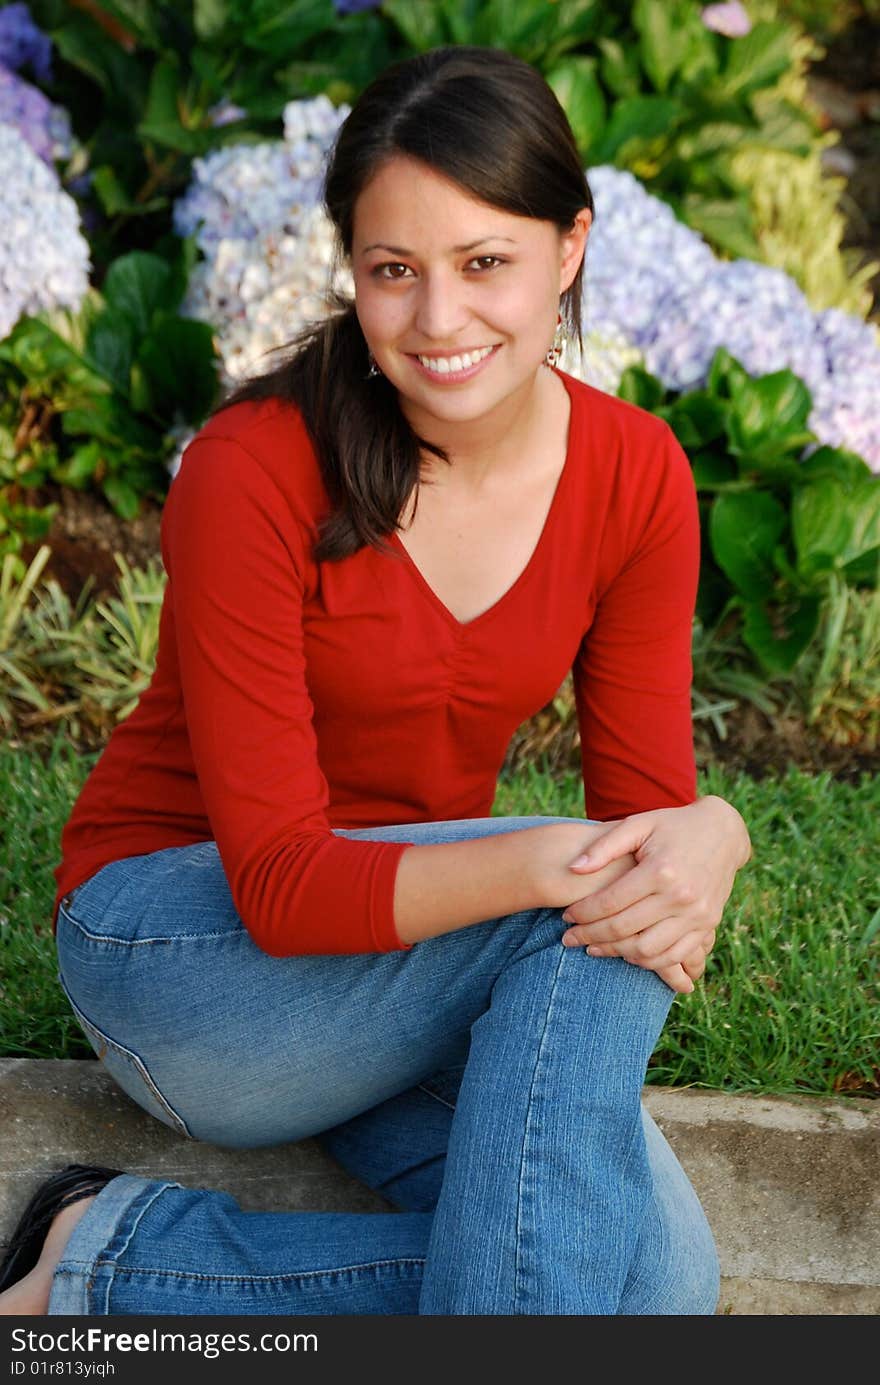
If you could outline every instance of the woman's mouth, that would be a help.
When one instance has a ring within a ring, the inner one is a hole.
[[[496,344],[474,349],[450,356],[434,357],[427,354],[414,355],[410,357],[422,375],[441,383],[457,383],[472,378],[500,348],[500,344]]]

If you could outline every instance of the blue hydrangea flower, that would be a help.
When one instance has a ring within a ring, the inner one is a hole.
[[[25,3],[12,3],[0,9],[0,65],[11,71],[18,72],[23,66],[28,65],[37,81],[47,83],[52,81],[51,60],[51,41],[34,23],[28,7]]]
[[[822,443],[844,447],[861,455],[876,472],[880,470],[880,337],[873,326],[837,309],[815,313],[795,281],[782,270],[748,260],[720,261],[695,230],[678,221],[669,206],[650,195],[634,175],[610,166],[588,171],[596,206],[596,222],[589,235],[585,264],[584,327],[606,338],[619,331],[642,352],[646,367],[670,390],[681,391],[704,386],[715,350],[723,346],[754,376],[789,368],[807,384],[814,402],[808,424]]]

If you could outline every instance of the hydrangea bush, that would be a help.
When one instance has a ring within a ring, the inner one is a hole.
[[[72,197],[62,189],[56,174],[37,154],[16,128],[0,122],[0,176],[4,190],[0,205],[0,340],[9,335],[19,318],[60,307],[77,310],[89,287],[90,247],[82,234],[78,209]]]
[[[722,345],[754,376],[788,368],[802,379],[814,397],[809,426],[820,441],[861,454],[874,471],[880,472],[880,343],[875,327],[837,309],[814,312],[797,284],[784,271],[749,260],[720,261],[697,233],[677,219],[667,204],[651,196],[631,173],[606,166],[588,172],[596,204],[596,220],[588,242],[585,275],[585,321],[601,334],[618,329],[643,353],[645,367],[669,389],[683,391],[704,386],[715,351]]]

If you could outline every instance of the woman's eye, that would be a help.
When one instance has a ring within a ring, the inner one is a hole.
[[[376,266],[372,271],[373,276],[393,280],[397,280],[403,277],[403,275],[385,271],[394,271],[401,270],[407,273],[408,267],[399,263],[386,263]]]
[[[482,268],[492,268],[505,262],[502,259],[493,255],[478,256],[470,263],[478,265]]]

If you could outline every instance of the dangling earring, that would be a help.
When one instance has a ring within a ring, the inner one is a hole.
[[[382,373],[378,367],[374,357],[372,351],[368,349],[368,356],[369,368],[365,378],[369,379],[377,377],[382,374]]]
[[[545,354],[544,363],[549,368],[557,366],[566,343],[566,334],[561,314],[559,312],[552,345]]]

